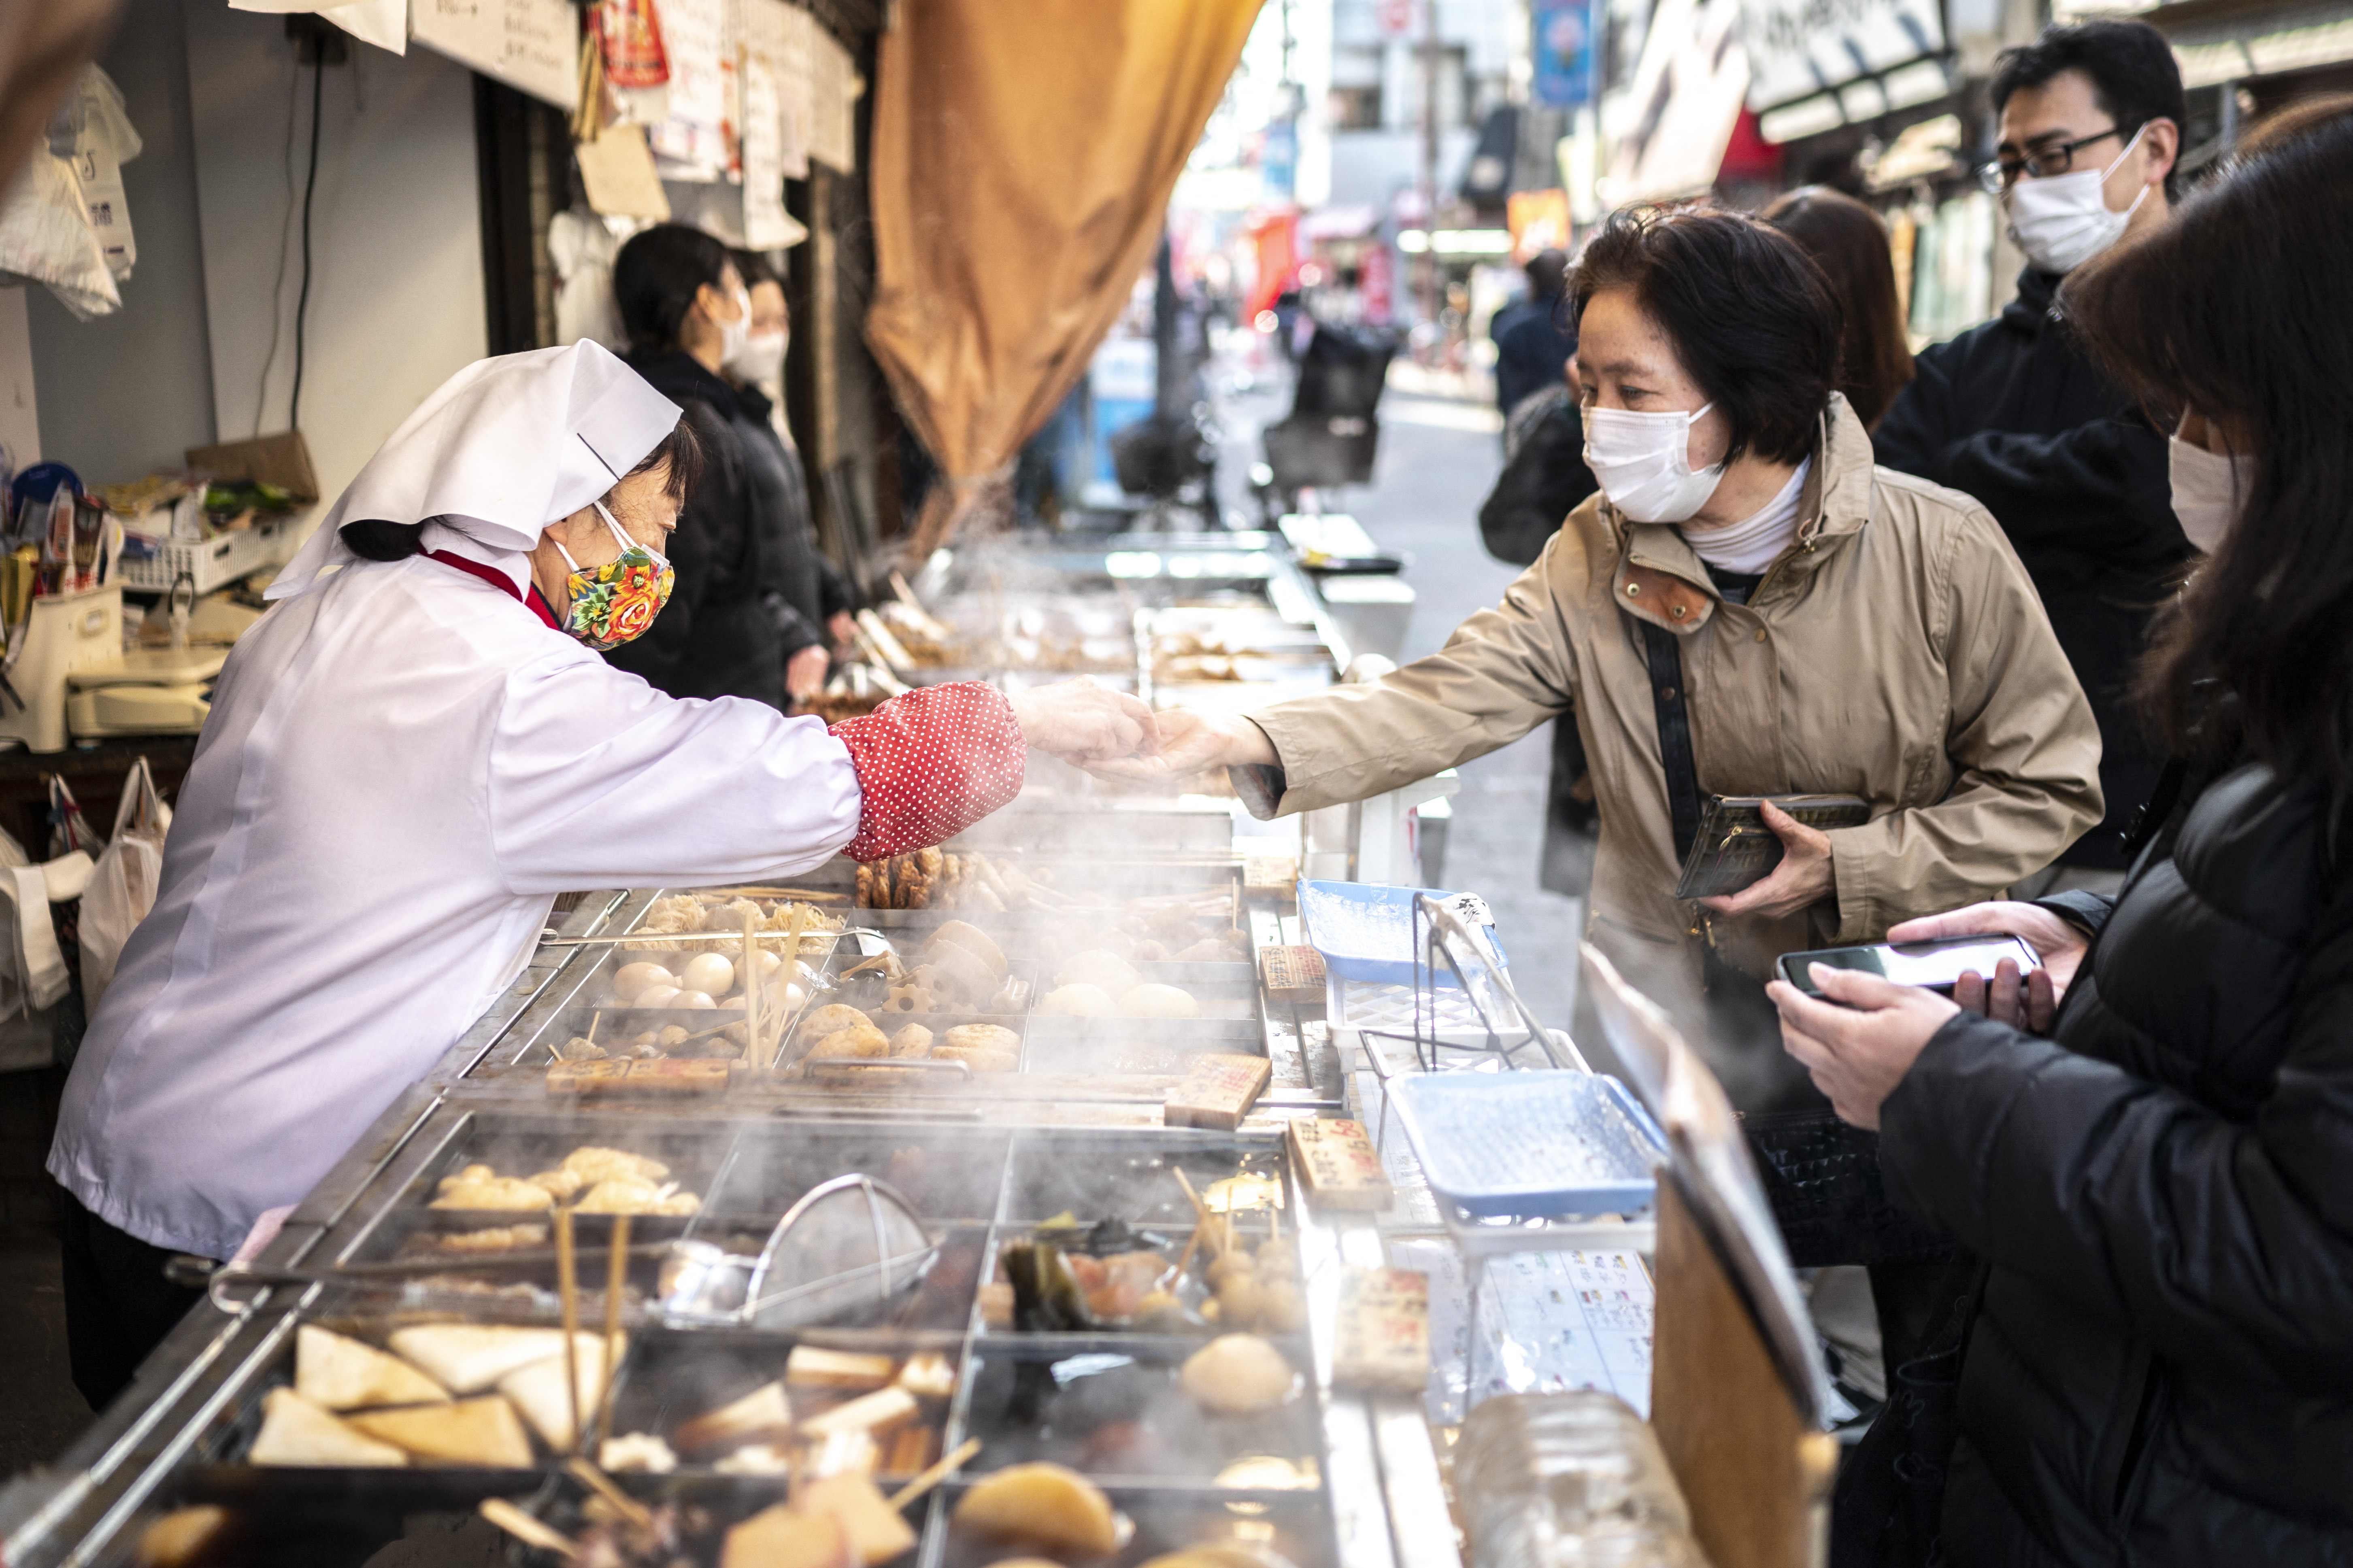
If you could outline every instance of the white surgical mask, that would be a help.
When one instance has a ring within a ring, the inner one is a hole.
[[[2010,189],[2006,197],[2010,237],[2037,268],[2064,275],[2110,247],[2120,237],[2150,188],[2145,184],[2129,207],[2119,213],[2105,205],[2104,181],[2128,156],[2147,128],[2144,124],[2108,166],[2042,178],[2021,178]]]
[[[718,323],[722,332],[722,350],[721,356],[723,366],[744,354],[750,333],[751,307],[747,290],[739,288],[733,296],[739,312],[733,320]]]
[[[788,333],[780,331],[748,335],[737,352],[725,360],[723,369],[738,382],[764,385],[780,380],[788,342]]]
[[[1696,471],[1689,468],[1688,443],[1694,423],[1713,404],[1690,412],[1650,412],[1589,407],[1583,409],[1586,462],[1609,501],[1629,519],[1639,522],[1680,523],[1694,515],[1714,492],[1725,473],[1722,462]]]
[[[2245,458],[2217,454],[2177,437],[2168,437],[2168,470],[2172,507],[2186,537],[2201,552],[2211,555],[2236,521],[2243,497],[2252,480]]]

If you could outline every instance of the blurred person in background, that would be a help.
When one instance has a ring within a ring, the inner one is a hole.
[[[742,364],[752,328],[748,289],[725,245],[689,226],[664,223],[632,237],[616,256],[613,293],[631,348],[627,362],[651,385],[687,411],[711,433],[708,470],[680,519],[671,544],[679,583],[670,606],[649,634],[607,656],[673,697],[744,696],[780,708],[821,689],[828,667],[823,629],[815,616],[797,613],[801,597],[815,605],[813,564],[785,553],[795,501],[775,453],[775,433],[747,415],[736,388],[722,374],[731,360]],[[782,617],[775,606],[787,599],[797,613]]]
[[[834,655],[846,654],[854,637],[853,615],[861,599],[847,574],[818,547],[806,472],[784,416],[782,378],[789,342],[790,318],[783,281],[766,258],[754,251],[737,250],[733,257],[746,287],[751,309],[750,328],[741,351],[722,367],[750,424],[765,427],[774,443],[773,449],[762,443],[762,455],[776,460],[787,505],[779,517],[785,562],[805,553],[813,565],[817,620],[825,627]],[[802,595],[783,590],[770,606],[788,641],[797,624],[794,617],[807,616]]]
[[[2353,1562],[2353,416],[2342,391],[2353,336],[2353,99],[2297,107],[2253,134],[2224,174],[2155,235],[2089,264],[2059,290],[2059,309],[2128,396],[2179,415],[2168,451],[2174,508],[2207,558],[2158,622],[2138,693],[2174,758],[2122,893],[1986,904],[1897,928],[1893,939],[2009,931],[2038,950],[2042,967],[1957,986],[1956,998],[1818,969],[1830,1006],[1777,984],[1787,1043],[1848,1121],[1877,1128],[1890,1192],[1985,1260],[1956,1332],[1958,1384],[1910,1425],[1911,1489],[1943,1472],[1941,1506],[1862,1512],[1841,1479],[1835,1562],[1887,1562],[1890,1542],[1936,1531],[1942,1561],[1957,1565],[2313,1565]]]
[[[1970,494],[2000,521],[2031,577],[2101,726],[2106,820],[2021,894],[2078,887],[2114,890],[2126,864],[2122,834],[2155,786],[2162,761],[2133,713],[2126,689],[2156,607],[2170,595],[2190,551],[2169,505],[2165,436],[2054,322],[2052,303],[2063,276],[2115,246],[2161,228],[2169,213],[2185,108],[2179,69],[2165,37],[2137,20],[2048,26],[2035,43],[2000,55],[1989,88],[2000,140],[1987,183],[2000,193],[2012,236],[2029,259],[2000,317],[1918,355],[1915,375],[1873,434],[1879,462]]]
[[[1819,271],[1786,235],[1728,213],[1637,211],[1614,216],[1586,249],[1571,285],[1587,456],[1600,491],[1577,507],[1499,605],[1467,620],[1441,651],[1380,678],[1240,715],[1163,711],[1160,757],[1106,766],[1120,776],[1152,778],[1223,764],[1255,813],[1273,816],[1367,797],[1489,752],[1566,713],[1580,730],[1600,820],[1587,931],[1628,976],[1676,1011],[1744,1109],[1820,1102],[1783,1052],[1760,982],[1781,952],[1878,939],[1890,924],[2001,889],[2046,864],[2098,816],[2096,728],[2024,574],[1993,520],[1964,496],[1873,468],[1869,437],[1837,391],[1840,323]],[[1767,810],[1787,853],[1768,877],[1729,897],[1679,903],[1678,793],[1852,793],[1873,803],[1870,823],[1825,834]]]
[[[1764,221],[1791,237],[1821,268],[1842,318],[1838,387],[1867,430],[1873,430],[1915,372],[1899,302],[1888,235],[1879,216],[1862,202],[1818,184],[1793,190],[1774,202],[1762,215]]]
[[[1529,292],[1497,310],[1490,321],[1490,333],[1497,351],[1495,379],[1498,410],[1508,418],[1526,398],[1559,383],[1564,363],[1575,354],[1575,336],[1558,321],[1569,264],[1563,251],[1548,247],[1529,259],[1525,267]]]

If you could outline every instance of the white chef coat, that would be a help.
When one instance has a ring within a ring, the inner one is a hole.
[[[674,700],[610,666],[496,585],[430,558],[349,565],[269,613],[232,650],[175,809],[154,910],[134,931],[71,1072],[47,1168],[91,1213],[142,1241],[225,1258],[265,1209],[295,1202],[517,977],[559,891],[589,888],[767,880],[803,873],[838,853],[857,831],[861,799],[847,748],[821,724],[741,699]],[[523,586],[522,556],[460,546]],[[427,544],[453,542],[437,524]]]

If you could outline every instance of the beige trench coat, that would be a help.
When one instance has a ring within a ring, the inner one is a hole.
[[[1366,797],[1500,748],[1566,709],[1575,711],[1600,814],[1588,931],[1623,967],[1657,984],[1696,980],[1702,910],[1671,897],[1678,875],[1651,686],[1635,616],[1679,635],[1698,780],[1703,794],[1852,793],[1873,803],[1870,823],[1831,833],[1836,898],[1783,920],[1712,918],[1718,952],[1761,978],[1778,952],[1879,939],[1892,923],[1989,897],[2043,866],[2102,816],[2097,726],[2030,582],[1993,518],[1968,496],[1873,466],[1869,437],[1841,397],[1832,396],[1801,501],[1799,532],[1744,606],[1725,603],[1675,527],[1630,522],[1596,496],[1580,505],[1498,606],[1466,620],[1443,648],[1378,680],[1280,703],[1252,715],[1277,749],[1286,785],[1277,810],[1286,814]]]

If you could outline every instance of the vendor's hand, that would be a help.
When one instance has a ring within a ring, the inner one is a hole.
[[[1154,752],[1160,742],[1153,711],[1134,695],[1117,692],[1083,677],[1013,693],[1008,697],[1027,744],[1068,762],[1089,767],[1108,759]]]
[[[845,652],[854,646],[857,633],[856,622],[851,613],[846,610],[835,612],[827,621],[827,628],[836,648]]]
[[[1231,714],[1209,714],[1177,709],[1157,712],[1158,747],[1155,752],[1103,760],[1089,765],[1091,771],[1105,777],[1142,783],[1166,783],[1216,767],[1274,763],[1277,755],[1263,731],[1250,720]]]
[[[1810,975],[1826,999],[1817,1000],[1778,979],[1766,988],[1780,1015],[1785,1050],[1802,1065],[1843,1121],[1876,1131],[1882,1108],[1936,1031],[1961,1010],[1954,1002],[1924,989],[1897,985],[1873,975],[1814,963]]]
[[[2027,942],[2042,960],[2042,968],[2027,972],[2022,983],[2013,962],[2003,960],[1991,981],[1974,973],[1962,975],[1955,984],[1954,1000],[1961,1006],[2035,1034],[2046,1033],[2087,951],[2087,938],[2078,926],[2046,910],[2021,901],[1992,901],[1901,923],[1886,932],[1889,942],[1908,942],[1966,935],[2015,935]]]
[[[1740,892],[1699,900],[1706,909],[1722,915],[1784,916],[1807,908],[1831,895],[1835,890],[1831,841],[1827,834],[1799,823],[1768,801],[1760,806],[1764,820],[1784,845],[1784,856],[1770,874]]]
[[[827,650],[821,646],[812,645],[790,656],[786,665],[786,684],[787,694],[795,703],[802,702],[822,692],[831,662]]]

